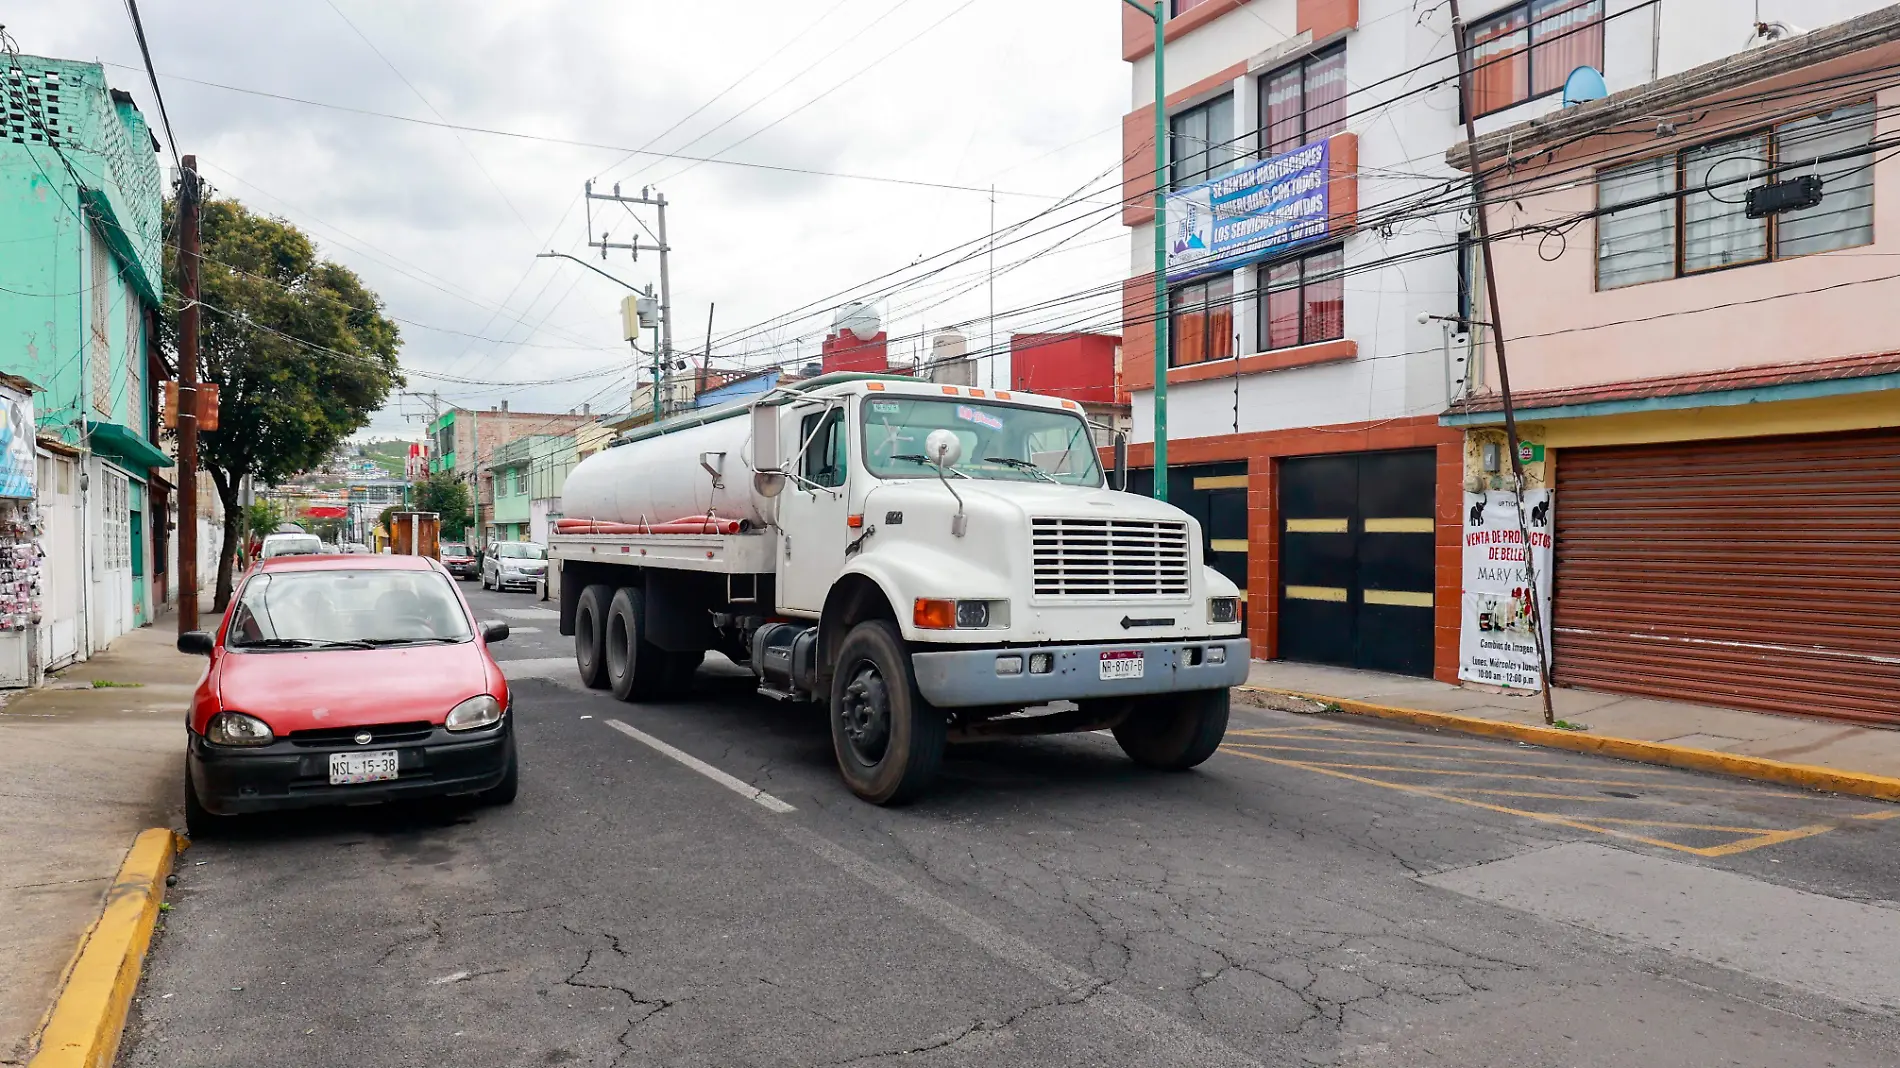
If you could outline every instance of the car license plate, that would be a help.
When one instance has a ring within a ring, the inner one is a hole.
[[[336,753],[330,755],[329,774],[331,785],[344,785],[396,779],[398,775],[398,751],[384,751]]]
[[[1099,679],[1106,680],[1139,679],[1144,677],[1145,661],[1143,653],[1138,650],[1115,650],[1101,653],[1099,661]]]

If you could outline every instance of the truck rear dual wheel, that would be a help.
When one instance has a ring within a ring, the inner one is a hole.
[[[574,618],[575,657],[581,680],[588,688],[603,689],[609,686],[606,668],[605,642],[607,618],[613,598],[613,589],[605,584],[593,584],[584,588],[577,601]]]
[[[940,770],[948,726],[944,714],[929,704],[917,689],[904,643],[894,623],[880,620],[857,624],[845,639],[834,669],[830,697],[830,720],[836,758],[845,783],[861,798],[879,805],[903,804],[923,794]]]
[[[1160,770],[1185,771],[1208,760],[1223,740],[1230,714],[1230,691],[1226,688],[1137,698],[1133,712],[1113,729],[1114,736],[1128,756],[1142,766]]]
[[[616,698],[626,702],[642,702],[659,700],[669,696],[669,659],[666,653],[646,639],[644,621],[644,591],[629,587],[620,589],[613,595],[607,615],[604,641],[606,670],[609,687]]]

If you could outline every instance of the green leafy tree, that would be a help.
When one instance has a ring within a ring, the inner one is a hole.
[[[282,511],[275,503],[259,499],[250,505],[246,515],[247,537],[252,536],[260,537],[273,531],[282,520]]]
[[[279,484],[299,472],[316,468],[350,435],[365,426],[392,390],[405,384],[396,361],[401,339],[396,324],[382,314],[382,302],[352,271],[320,257],[310,237],[285,221],[255,214],[234,200],[209,200],[202,209],[200,380],[220,386],[219,430],[200,434],[200,460],[215,484],[226,513],[224,549],[219,562],[215,604],[222,611],[230,597],[234,558],[245,516],[237,501],[245,474],[259,483]],[[166,325],[174,354],[180,282],[175,248],[167,244]],[[167,205],[168,227],[176,203]]]
[[[467,484],[451,472],[444,471],[434,473],[414,486],[413,498],[415,510],[437,513],[440,517],[440,532],[442,540],[455,541],[463,539],[471,522],[471,499]]]

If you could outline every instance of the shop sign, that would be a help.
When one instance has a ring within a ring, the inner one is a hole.
[[[1294,244],[1327,235],[1330,215],[1330,142],[1321,140],[1169,195],[1166,200],[1168,245],[1165,271],[1170,282],[1235,268],[1259,261]]]
[[[1515,494],[1504,490],[1464,494],[1463,581],[1459,679],[1535,693],[1538,688],[1538,657],[1532,627],[1541,621],[1546,651],[1550,641],[1549,616],[1552,576],[1552,492],[1538,488],[1522,494],[1527,522],[1520,524]],[[1529,560],[1536,573],[1536,595],[1527,576],[1524,530],[1529,529]]]

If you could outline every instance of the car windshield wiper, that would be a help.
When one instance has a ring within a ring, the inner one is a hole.
[[[277,637],[232,643],[234,648],[347,648],[366,649],[372,646],[360,641],[338,641],[303,638],[289,638]]]
[[[465,638],[434,636],[426,637],[388,638],[363,639],[361,644],[366,647],[380,647],[410,644],[424,644],[435,643],[448,644],[459,643],[468,639]]]
[[[990,456],[982,458],[984,462],[1001,464],[1015,469],[1028,471],[1037,476],[1051,483],[1060,484],[1058,480],[1050,473],[1035,463],[1015,458]]]
[[[921,454],[902,454],[891,456],[893,460],[913,462],[927,466],[936,467],[935,461]],[[967,474],[954,468],[949,468],[946,473],[966,479],[972,478]]]

